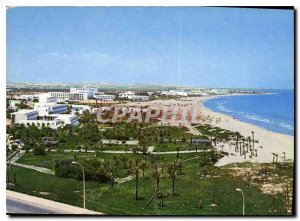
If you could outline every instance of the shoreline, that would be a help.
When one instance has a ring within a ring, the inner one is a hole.
[[[224,115],[235,119],[236,120],[243,123],[249,124],[253,126],[255,126],[262,129],[262,130],[266,130],[266,131],[281,135],[285,135],[287,136],[294,137],[294,135],[291,135],[274,131],[270,130],[254,124],[244,121],[238,119],[228,114],[220,113],[222,112],[215,111],[207,107],[202,103],[204,102],[218,97],[237,96],[246,96],[251,94],[231,94],[229,95],[215,95],[207,97],[207,99],[204,99],[199,102],[199,105],[203,108],[207,110],[216,114]],[[257,94],[255,95],[259,95],[261,94]],[[265,93],[264,95],[266,95]]]
[[[201,124],[206,123],[216,127],[218,127],[232,131],[237,131],[245,137],[252,136],[252,131],[254,131],[254,139],[259,141],[259,143],[255,143],[255,149],[257,149],[257,155],[251,158],[247,155],[246,159],[238,153],[234,151],[234,145],[230,145],[230,143],[218,143],[216,147],[218,149],[229,153],[229,155],[220,159],[216,164],[216,166],[222,166],[233,163],[243,163],[247,162],[256,163],[269,163],[273,162],[273,153],[278,154],[277,162],[283,162],[284,155],[287,163],[288,162],[294,161],[294,136],[273,132],[258,126],[235,119],[229,115],[213,111],[205,107],[202,102],[206,100],[221,96],[249,96],[249,94],[231,94],[229,95],[217,95],[205,97],[186,97],[179,99],[154,100],[150,101],[134,102],[129,102],[125,104],[120,104],[120,106],[152,106],[161,107],[184,106],[198,110],[198,115],[209,116],[212,120],[209,122],[198,121],[197,124]],[[180,126],[180,122],[174,122],[171,126]]]
[[[221,144],[217,148],[224,145],[222,149],[230,154],[228,157],[224,157],[215,165],[220,166],[225,165],[231,163],[250,162],[255,163],[266,163],[273,162],[273,153],[278,154],[278,162],[282,162],[284,156],[283,151],[285,154],[286,160],[294,161],[294,136],[271,131],[261,127],[248,123],[236,119],[229,115],[217,112],[214,111],[204,106],[203,102],[207,100],[212,99],[220,96],[212,96],[208,97],[198,97],[196,100],[200,108],[201,113],[205,115],[209,115],[215,118],[221,118],[221,122],[218,123],[214,122],[209,123],[213,126],[216,126],[233,131],[238,131],[242,135],[246,137],[252,135],[250,131],[254,131],[254,138],[260,142],[254,146],[258,148],[257,157],[250,159],[246,159],[235,152],[233,147],[227,144]],[[245,96],[240,94],[234,95],[224,95],[227,96]],[[259,148],[259,146],[263,146],[263,149]]]

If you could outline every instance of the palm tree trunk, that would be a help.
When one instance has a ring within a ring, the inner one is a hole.
[[[175,179],[172,179],[172,193],[174,196],[175,192]]]
[[[136,176],[136,200],[138,200],[138,176]]]

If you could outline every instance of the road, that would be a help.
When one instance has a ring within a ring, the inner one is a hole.
[[[16,214],[75,214],[96,215],[102,214],[102,213],[81,208],[82,207],[77,207],[70,205],[42,198],[29,195],[8,190],[6,190],[6,208],[7,214],[13,215]]]
[[[60,211],[56,209],[47,208],[36,204],[24,201],[19,199],[15,199],[8,197],[6,199],[6,210],[8,214],[63,214],[67,213],[64,211]]]

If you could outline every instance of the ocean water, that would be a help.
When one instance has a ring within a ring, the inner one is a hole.
[[[220,112],[231,116],[241,121],[253,124],[271,131],[289,135],[294,135],[294,90],[265,90],[262,92],[266,92],[269,94],[257,95],[226,96],[221,96],[216,98],[210,99],[204,102],[204,106],[216,112]]]

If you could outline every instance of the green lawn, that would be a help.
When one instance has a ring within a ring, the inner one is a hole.
[[[183,173],[178,180],[175,181],[175,195],[171,195],[171,180],[166,173],[167,169],[164,168],[163,176],[160,180],[160,189],[165,193],[164,207],[160,208],[156,199],[149,205],[148,209],[144,209],[145,204],[154,192],[156,181],[150,175],[152,170],[147,168],[145,178],[140,177],[139,190],[140,200],[135,200],[135,180],[130,181],[117,185],[111,190],[108,184],[102,184],[94,182],[87,182],[86,207],[90,209],[114,215],[144,215],[148,214],[159,215],[241,215],[242,211],[242,194],[234,189],[241,188],[245,194],[246,204],[245,215],[270,215],[269,209],[272,207],[272,197],[261,192],[258,187],[247,187],[247,182],[238,177],[229,176],[224,169],[211,166],[207,166],[207,170],[210,177],[206,179],[200,179],[199,168],[199,164],[202,158],[201,154],[191,153],[193,154],[181,154],[180,158],[183,162]],[[66,203],[77,206],[82,206],[82,182],[71,179],[58,178],[53,175],[47,175],[27,169],[11,167],[11,170],[16,169],[17,179],[16,191]],[[19,162],[50,166],[56,158],[67,159],[73,155],[69,153],[48,153],[44,156],[36,156],[29,154],[22,157]],[[157,162],[169,162],[177,158],[175,153],[171,155],[158,155],[154,157]],[[271,215],[278,215],[283,214],[281,197],[277,196],[275,199],[275,207],[277,211]],[[214,190],[217,207],[210,207],[213,189]],[[100,158],[111,158],[113,154],[101,154]],[[93,154],[86,154],[82,153],[77,157],[93,157]],[[144,156],[140,155],[128,154],[132,158],[144,158]],[[203,208],[198,210],[197,205],[200,199],[202,200]],[[50,195],[41,195],[40,192],[46,192]]]

